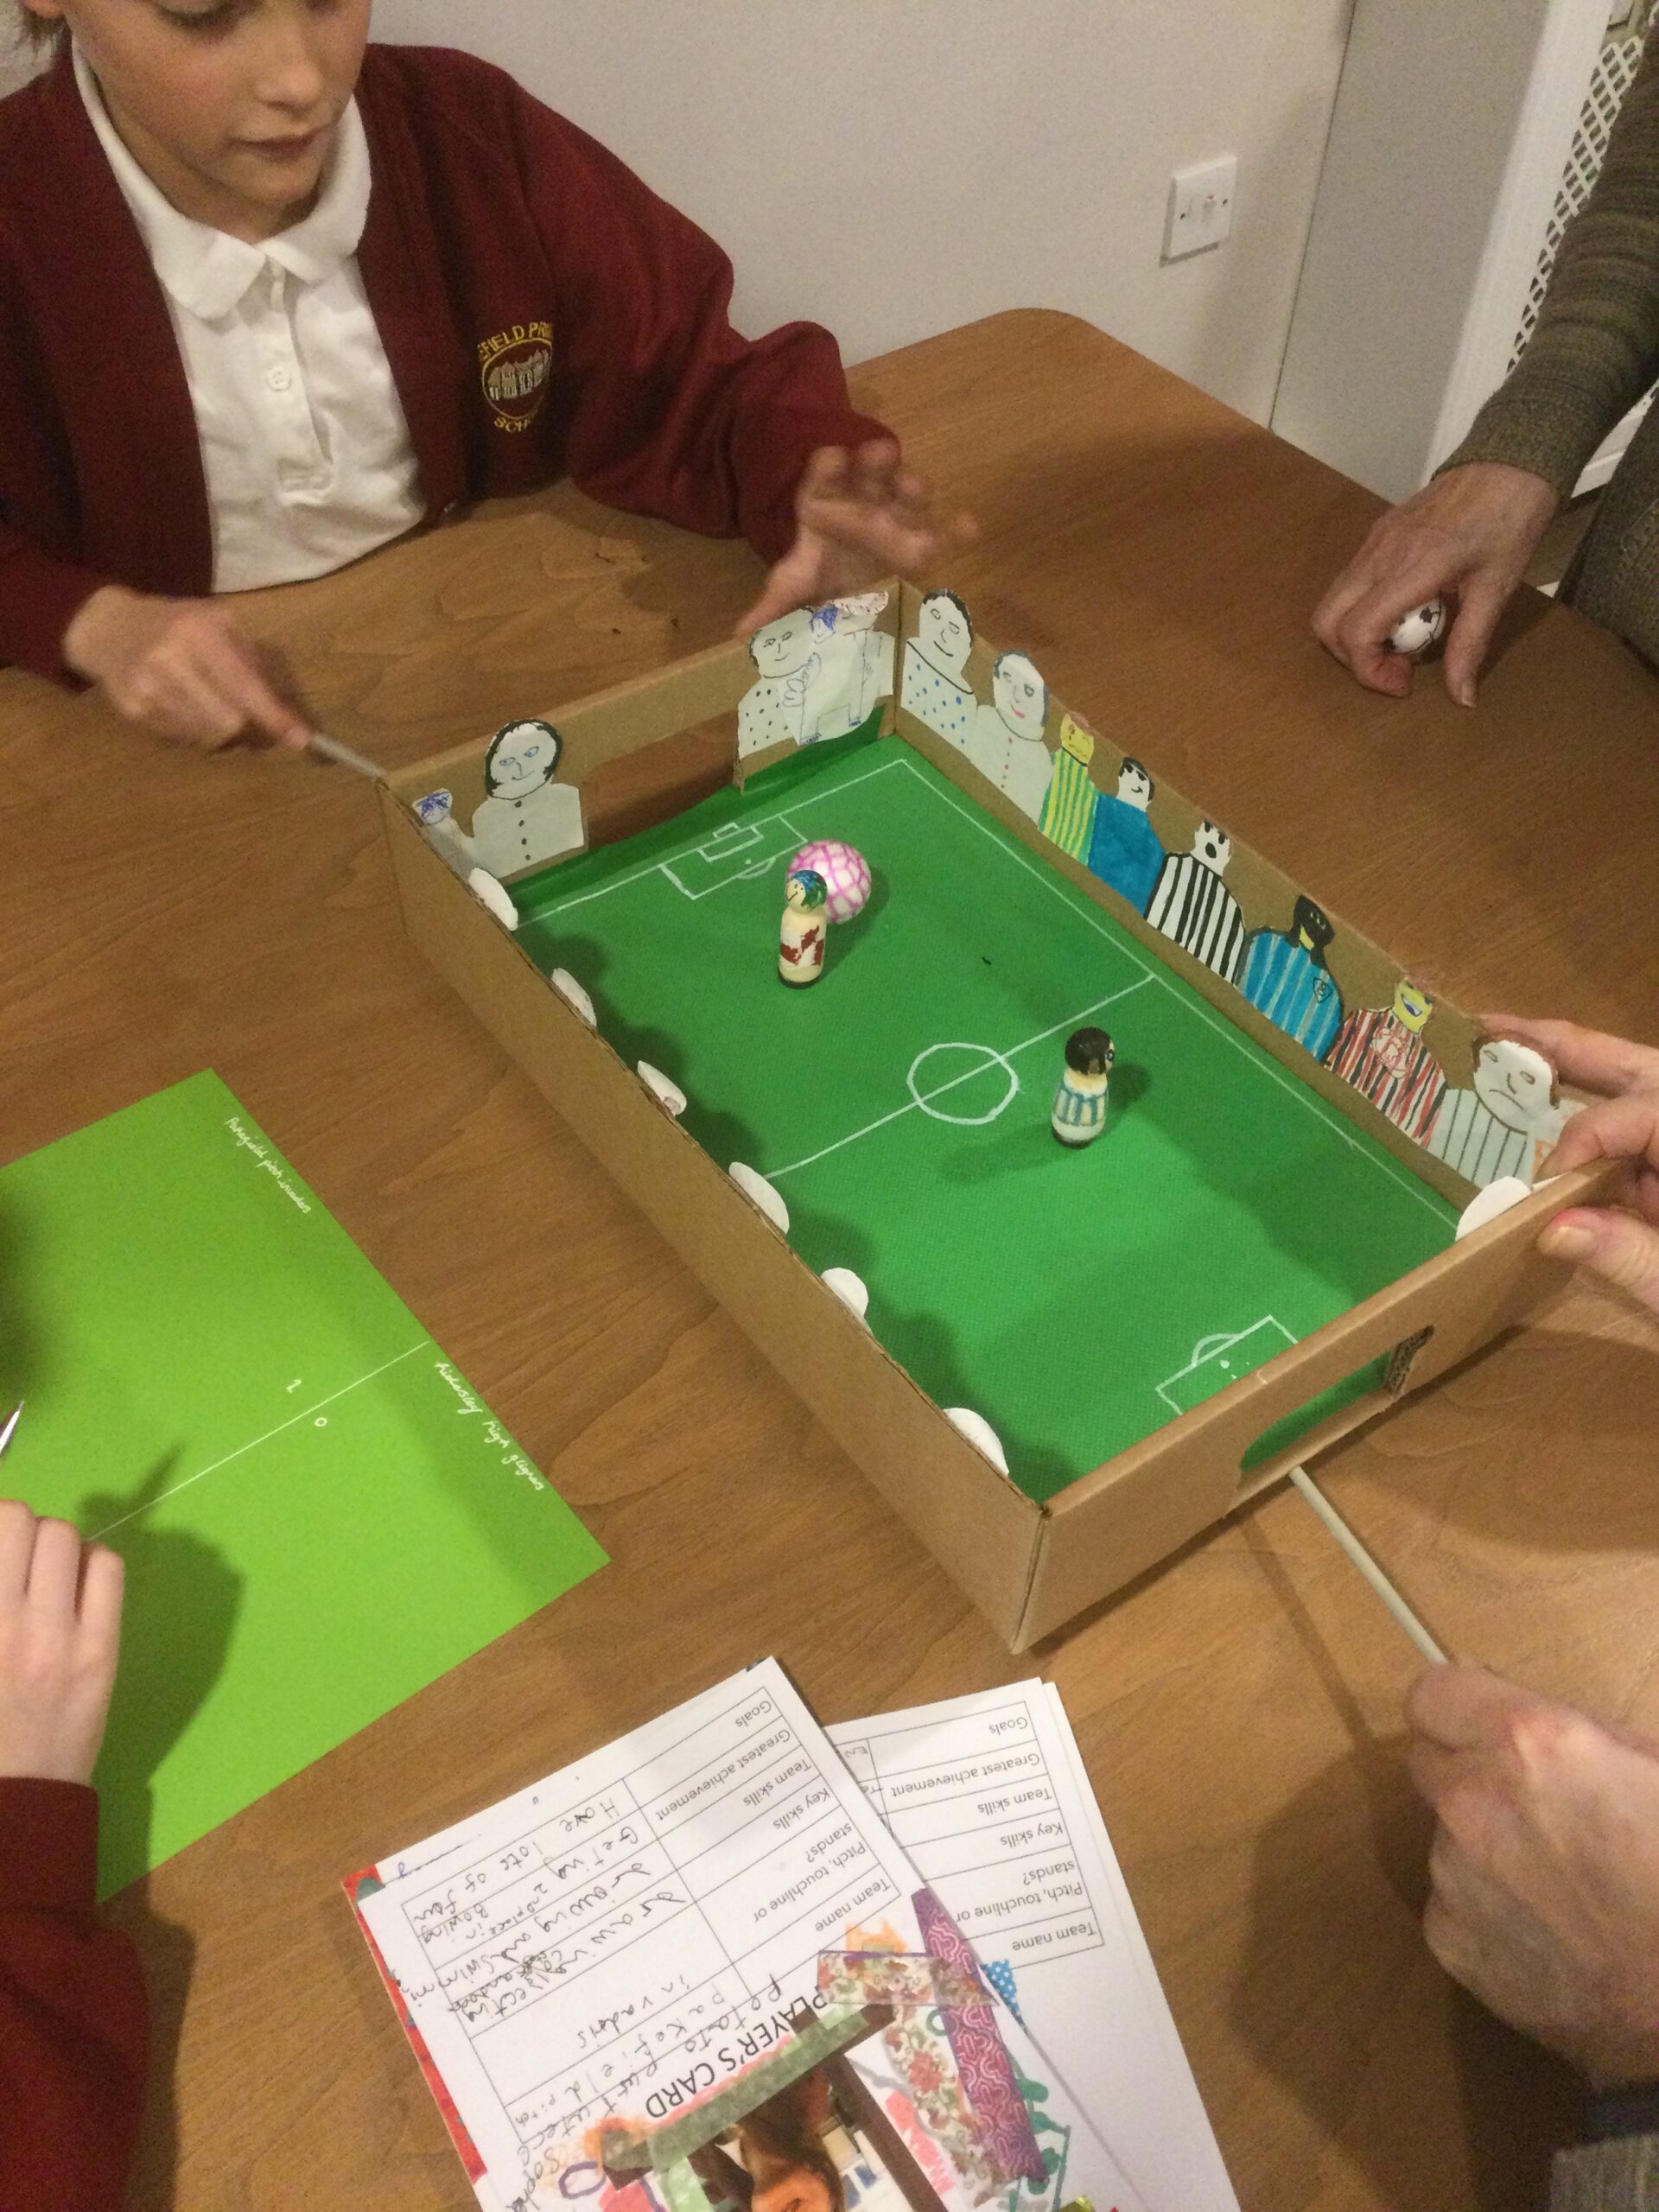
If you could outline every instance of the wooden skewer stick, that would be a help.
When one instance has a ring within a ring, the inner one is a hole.
[[[372,781],[384,781],[382,770],[367,757],[339,741],[319,732],[313,732],[309,740],[309,749],[319,757],[341,766]]]
[[[1304,1469],[1298,1465],[1288,1471],[1291,1482],[1423,1656],[1433,1664],[1446,1664],[1448,1656],[1355,1534],[1326,1500]]]

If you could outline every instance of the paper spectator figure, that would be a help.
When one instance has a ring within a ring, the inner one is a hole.
[[[1225,980],[1236,982],[1243,953],[1245,929],[1238,903],[1222,880],[1231,856],[1230,839],[1217,825],[1205,820],[1195,833],[1191,854],[1166,857],[1145,910],[1147,921]]]
[[[1566,1119],[1555,1102],[1555,1071],[1542,1053],[1511,1039],[1489,1039],[1480,1046],[1473,1073],[1472,1088],[1446,1090],[1427,1141],[1427,1150],[1468,1180],[1484,1188],[1501,1178],[1512,1177],[1531,1185],[1539,1165],[1554,1142]]]
[[[748,643],[759,677],[740,702],[738,752],[741,758],[786,741],[799,745],[807,738],[807,699],[821,670],[813,611],[804,607],[782,615],[756,632]]]
[[[1047,709],[1046,684],[1031,661],[1023,653],[1006,652],[998,657],[993,671],[993,703],[977,705],[973,728],[965,749],[974,766],[1021,811],[1040,823],[1054,765],[1044,738]]]
[[[1326,955],[1336,931],[1328,918],[1312,899],[1299,895],[1294,906],[1291,929],[1284,933],[1259,929],[1249,940],[1241,988],[1243,995],[1285,1033],[1321,1061],[1335,1040],[1344,1016],[1343,1001],[1326,966]]]
[[[1088,769],[1096,744],[1093,734],[1068,715],[1063,715],[1058,750],[1052,761],[1052,779],[1045,801],[1040,824],[1046,836],[1076,860],[1087,861],[1098,795]]]
[[[963,602],[955,593],[940,588],[925,594],[918,612],[916,636],[907,644],[903,667],[902,706],[936,734],[964,747],[973,729],[978,702],[965,672],[974,641],[973,622]]]
[[[806,699],[806,742],[844,735],[861,728],[893,690],[896,640],[874,626],[889,602],[887,592],[874,591],[840,599],[818,610],[812,621],[819,667]]]
[[[486,795],[474,811],[470,834],[462,832],[450,812],[446,791],[432,794],[420,804],[422,817],[451,861],[464,861],[463,874],[478,867],[500,880],[584,847],[585,830],[580,791],[573,785],[555,780],[564,747],[560,733],[546,721],[532,720],[507,724],[495,734],[486,755],[484,772]]]
[[[1435,1004],[1429,994],[1407,978],[1400,980],[1391,1007],[1381,1010],[1357,1010],[1345,1016],[1325,1064],[1355,1089],[1407,1135],[1421,1145],[1431,1128],[1446,1086],[1444,1071],[1421,1035]]]
[[[1151,826],[1147,811],[1154,787],[1148,772],[1139,761],[1126,756],[1120,769],[1116,798],[1101,795],[1096,808],[1087,862],[1090,871],[1118,893],[1140,913],[1145,914],[1167,855]]]

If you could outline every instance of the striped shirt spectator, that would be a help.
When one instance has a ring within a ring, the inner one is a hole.
[[[1199,826],[1190,854],[1166,858],[1145,911],[1147,921],[1228,982],[1236,982],[1243,959],[1246,932],[1239,905],[1222,880],[1231,853],[1230,842],[1224,831],[1207,820]]]
[[[1345,1018],[1325,1063],[1414,1141],[1424,1143],[1446,1088],[1445,1071],[1420,1033],[1433,1010],[1433,1000],[1409,981],[1402,978],[1391,1008],[1357,1010]]]

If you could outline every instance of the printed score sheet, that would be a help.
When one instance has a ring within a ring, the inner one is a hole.
[[[1020,2212],[1045,2212],[1083,2195],[1101,2212],[1191,2212],[1195,2204],[1236,2209],[1174,2032],[1109,1854],[1057,1701],[1041,1683],[836,1730],[845,1764],[773,1661],[766,1661],[607,1748],[378,1866],[355,1899],[486,2212],[541,2202],[537,2177],[554,2173],[556,2148],[612,2112],[664,2121],[788,2038],[791,2018],[817,1999],[819,1956],[879,1932],[922,1949],[916,1908],[931,1882],[1026,2018],[997,2017],[1013,2063],[1062,2152],[1047,2193],[1020,2184],[999,2201]],[[955,1772],[1001,1758],[1021,1760],[1002,1780],[1046,1792],[1030,1821],[1010,1823],[988,1796],[976,1851],[928,1769]],[[1046,1821],[1066,1832],[1027,1838],[1042,1849],[1021,1853],[1020,1829]],[[928,1866],[907,1857],[893,1830],[914,1828]],[[994,1910],[996,1896],[1029,1902],[1035,1889],[1038,1914]],[[1069,2070],[1046,2042],[1052,2024],[1069,2052]],[[1198,2147],[1165,2139],[1197,2128]]]

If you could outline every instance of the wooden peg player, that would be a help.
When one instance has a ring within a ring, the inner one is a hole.
[[[811,869],[791,870],[786,880],[785,908],[781,924],[779,960],[779,975],[786,985],[800,988],[816,981],[823,971],[827,923],[827,887],[822,875]]]
[[[1076,1030],[1066,1042],[1062,1081],[1055,1096],[1051,1120],[1055,1138],[1069,1147],[1080,1148],[1093,1141],[1104,1128],[1109,1079],[1115,1058],[1115,1046],[1109,1033],[1095,1027]]]

